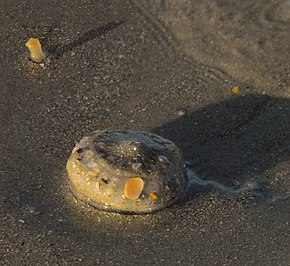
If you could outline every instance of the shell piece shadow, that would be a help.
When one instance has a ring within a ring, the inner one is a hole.
[[[238,187],[256,179],[257,175],[262,174],[271,169],[278,163],[282,162],[290,158],[290,100],[285,98],[278,98],[256,94],[243,96],[234,96],[227,100],[212,104],[154,129],[153,132],[174,141],[184,154],[184,159],[188,162],[195,173],[204,180],[211,180],[230,187]],[[258,189],[262,189],[269,184],[262,184]],[[265,183],[270,181],[265,179]]]
[[[83,35],[78,38],[67,44],[62,45],[58,45],[50,47],[47,48],[48,52],[56,58],[60,57],[64,54],[70,51],[74,48],[103,35],[115,29],[124,23],[124,21],[115,20],[108,23],[84,33]]]

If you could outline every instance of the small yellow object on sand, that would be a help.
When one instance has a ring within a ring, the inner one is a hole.
[[[232,91],[233,94],[239,94],[240,93],[240,89],[237,87],[233,87],[231,91]]]
[[[124,188],[124,195],[127,199],[134,200],[138,199],[143,190],[144,186],[144,182],[140,177],[137,177],[133,178],[129,178],[126,182]]]
[[[40,63],[44,62],[46,60],[46,56],[43,51],[39,40],[35,38],[30,38],[26,43],[26,45],[30,52],[31,59],[33,62]]]

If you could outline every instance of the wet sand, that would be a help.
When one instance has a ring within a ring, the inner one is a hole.
[[[252,1],[231,1],[231,4],[216,6],[209,1],[195,1],[193,5],[186,1],[120,1],[84,1],[82,5],[77,1],[52,1],[45,3],[13,0],[0,4],[0,96],[2,152],[0,167],[0,220],[0,262],[4,265],[178,265],[290,265],[289,195],[290,191],[290,128],[289,71],[286,35],[290,27],[287,12],[289,1],[258,1],[252,9]],[[169,208],[150,215],[123,215],[99,211],[77,201],[68,190],[65,164],[76,141],[91,131],[104,128],[117,129],[144,130],[156,133],[173,141],[180,147],[190,170],[191,184],[185,198]],[[25,43],[31,37],[39,37],[51,59],[43,67],[28,63]],[[265,40],[263,53],[255,44],[262,35]],[[238,96],[230,93],[233,86],[241,88]],[[231,41],[235,42],[234,49],[229,49]],[[240,35],[239,43],[233,36]],[[207,41],[201,42],[203,36],[207,36]]]

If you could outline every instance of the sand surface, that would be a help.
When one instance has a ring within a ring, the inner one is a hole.
[[[289,65],[290,1],[150,1],[77,1],[73,0],[25,1],[10,0],[0,2],[0,126],[1,148],[0,177],[0,264],[9,265],[290,265],[290,94]],[[150,215],[123,215],[99,211],[77,201],[68,190],[65,164],[76,141],[92,131],[105,128],[150,131],[174,141],[182,151],[189,169],[191,185],[185,198],[169,208]],[[50,58],[43,66],[30,64],[25,43],[30,37],[38,37]],[[232,86],[240,87],[240,93],[234,96],[231,91]]]

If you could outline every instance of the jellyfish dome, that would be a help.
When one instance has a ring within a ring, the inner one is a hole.
[[[187,182],[186,170],[184,164],[181,153],[174,143],[157,135],[146,132],[123,131],[111,130],[95,131],[89,135],[84,137],[77,143],[70,156],[67,163],[67,170],[70,182],[71,189],[76,197],[100,209],[124,213],[148,213],[162,209],[170,205],[183,195]]]

